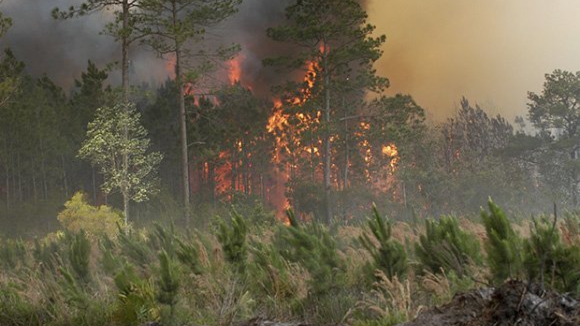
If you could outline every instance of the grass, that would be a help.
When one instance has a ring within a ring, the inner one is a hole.
[[[425,231],[421,220],[418,225],[397,222],[393,223],[393,240],[403,244],[411,267],[405,276],[388,278],[382,271],[372,269],[373,258],[357,239],[368,230],[364,222],[357,226],[338,226],[327,229],[304,222],[294,234],[287,233],[288,226],[268,220],[268,229],[261,223],[264,213],[259,216],[240,216],[247,224],[246,232],[239,232],[235,237],[246,237],[245,245],[230,246],[232,238],[224,238],[223,232],[232,225],[226,217],[220,227],[209,225],[207,229],[189,230],[157,224],[147,228],[136,228],[127,233],[96,234],[86,229],[90,250],[79,251],[79,233],[60,230],[33,241],[0,239],[0,325],[135,325],[154,320],[164,325],[212,325],[227,326],[255,317],[279,321],[298,321],[319,325],[391,325],[414,318],[424,307],[449,301],[456,293],[480,286],[490,280],[489,267],[483,266],[474,267],[463,279],[445,271],[438,273],[424,270],[413,251],[414,244]],[[578,246],[579,218],[575,215],[570,215],[558,225],[565,246]],[[482,242],[487,238],[483,226],[472,220],[459,218],[460,228]],[[330,276],[334,279],[332,284],[324,284],[315,278]],[[242,247],[248,254],[233,257],[228,251],[237,252]],[[288,241],[280,241],[279,236],[286,236]],[[326,246],[330,244],[334,248],[329,252]],[[87,269],[79,273],[79,266]]]

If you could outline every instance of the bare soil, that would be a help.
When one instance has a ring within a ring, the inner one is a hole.
[[[539,284],[529,284],[521,281],[511,280],[495,290],[489,288],[473,290],[463,294],[456,295],[451,302],[445,305],[428,309],[422,312],[414,321],[401,324],[397,326],[545,326],[580,326],[580,302],[576,299],[564,294],[542,289]]]

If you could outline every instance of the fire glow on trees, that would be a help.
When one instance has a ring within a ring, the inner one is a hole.
[[[279,99],[274,99],[272,107],[266,108],[269,112],[267,119],[262,126],[262,133],[246,128],[252,121],[246,121],[244,116],[251,115],[251,105],[245,105],[246,97],[256,98],[251,91],[253,85],[243,84],[242,66],[245,58],[239,55],[226,63],[221,79],[229,82],[224,91],[218,91],[208,96],[194,91],[193,85],[188,85],[187,92],[193,99],[193,104],[201,110],[222,111],[220,119],[233,120],[228,125],[239,131],[226,131],[224,142],[216,148],[215,156],[207,157],[197,154],[196,150],[203,152],[203,147],[190,152],[192,162],[191,166],[190,181],[192,189],[195,193],[206,192],[206,197],[233,200],[236,193],[259,196],[277,209],[277,217],[281,220],[285,220],[285,210],[296,203],[287,198],[288,185],[295,180],[307,178],[317,183],[322,183],[322,112],[316,99],[321,75],[319,63],[315,62],[307,62],[304,66],[304,76],[299,83],[300,87],[295,93],[287,92]],[[389,142],[378,145],[368,139],[372,129],[371,122],[360,121],[355,124],[353,137],[358,140],[352,149],[358,151],[365,162],[361,166],[366,182],[376,189],[384,190],[389,182],[383,177],[377,178],[377,166],[383,165],[381,175],[393,175],[399,160],[398,149],[393,142]],[[331,180],[338,189],[343,167],[333,163]],[[269,137],[272,142],[271,151],[263,155],[256,152],[259,143]],[[337,134],[330,137],[334,149],[332,155],[339,155],[339,146],[334,146],[345,140]],[[257,162],[267,157],[268,167]],[[194,139],[193,143],[207,143],[207,140]],[[348,160],[348,169],[352,168],[354,164]],[[169,60],[168,71],[172,64]],[[191,124],[198,123],[190,119]],[[209,107],[201,109],[204,105]]]

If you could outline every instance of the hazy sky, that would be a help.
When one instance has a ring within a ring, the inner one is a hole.
[[[391,80],[391,92],[409,93],[438,120],[454,112],[463,94],[472,102],[477,102],[489,112],[505,115],[512,123],[514,115],[526,115],[527,91],[541,92],[545,74],[557,69],[580,71],[580,1],[576,0],[370,0],[369,12],[371,22],[377,25],[378,32],[387,35],[387,41],[384,47],[385,52],[377,67],[380,73]]]

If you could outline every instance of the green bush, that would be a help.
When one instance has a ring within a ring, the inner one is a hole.
[[[159,308],[156,304],[154,287],[151,281],[139,277],[131,265],[127,263],[116,276],[114,280],[118,290],[117,301],[114,309],[112,319],[119,325],[138,325],[145,322],[159,320],[160,316]]]
[[[401,279],[405,277],[408,267],[407,255],[404,246],[400,243],[391,239],[391,225],[390,221],[383,219],[376,208],[373,204],[373,219],[369,219],[367,223],[368,229],[370,230],[376,241],[371,240],[370,236],[366,231],[360,236],[359,240],[362,245],[371,255],[374,261],[373,271],[376,267],[383,271],[391,281],[395,276]]]
[[[489,199],[488,204],[490,212],[488,213],[482,209],[481,216],[486,230],[487,238],[484,245],[487,255],[487,259],[490,270],[491,269],[493,281],[497,284],[502,284],[507,278],[519,278],[522,274],[522,241],[518,235],[514,232],[510,222],[503,211]]]
[[[532,226],[530,238],[524,240],[524,266],[529,279],[533,281],[538,281],[542,284],[546,284],[560,291],[580,294],[580,248],[574,245],[566,246],[561,240],[560,233],[555,224],[551,223],[546,217],[539,220],[534,219]]]
[[[77,278],[86,284],[90,279],[90,266],[89,268],[91,249],[91,244],[84,230],[81,229],[78,233],[70,235],[68,255],[70,264]]]
[[[226,261],[232,265],[238,272],[243,274],[245,270],[248,255],[247,238],[247,227],[244,218],[235,211],[232,212],[233,216],[231,222],[231,226],[229,226],[223,221],[219,221],[217,234],[217,238],[221,245]]]
[[[117,225],[123,221],[121,214],[113,210],[111,207],[105,206],[96,207],[88,204],[84,194],[80,192],[76,192],[71,199],[64,204],[65,209],[59,213],[57,217],[61,224],[65,229],[74,233],[78,232],[82,229],[92,235],[101,235],[105,234],[111,237],[115,236],[118,228]]]
[[[291,224],[289,227],[283,226],[279,226],[274,237],[274,242],[279,252],[286,260],[301,264],[309,273],[311,277],[309,281],[311,295],[323,295],[328,293],[333,289],[343,286],[341,280],[346,269],[344,262],[339,256],[335,239],[331,236],[328,230],[322,225],[315,222],[302,226],[295,217],[292,211],[288,211],[288,216]]]
[[[420,236],[419,242],[415,243],[415,252],[417,257],[421,263],[422,268],[434,273],[448,272],[453,271],[460,279],[468,274],[467,267],[472,264],[481,265],[483,259],[480,250],[480,246],[478,240],[473,235],[463,231],[459,226],[457,219],[451,216],[442,216],[438,222],[431,219],[425,220],[425,234]]]

